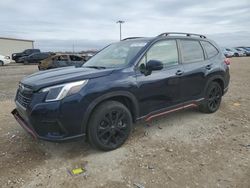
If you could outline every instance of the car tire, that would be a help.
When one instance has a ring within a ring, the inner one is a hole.
[[[222,95],[222,89],[219,83],[215,82],[211,82],[208,86],[208,87],[206,91],[205,98],[204,102],[199,106],[200,111],[206,113],[213,113],[217,111],[219,109],[221,101]]]
[[[0,61],[0,66],[4,66],[4,62],[2,61]]]
[[[130,112],[126,106],[119,102],[115,101],[107,101],[100,104],[94,111],[91,116],[88,126],[88,140],[90,144],[98,149],[102,150],[107,151],[113,150],[119,148],[128,138],[132,128],[132,116]]]

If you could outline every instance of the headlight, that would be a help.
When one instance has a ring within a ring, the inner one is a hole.
[[[48,92],[47,96],[45,101],[47,102],[60,100],[67,96],[74,94],[80,91],[83,86],[86,85],[86,84],[88,80],[83,80],[81,81],[73,82],[59,85],[48,87],[41,90],[41,92]]]

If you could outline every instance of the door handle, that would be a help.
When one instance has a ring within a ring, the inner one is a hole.
[[[213,69],[212,68],[212,65],[210,64],[208,65],[206,65],[206,69],[209,70]]]
[[[178,70],[176,73],[176,75],[182,75],[184,72],[182,70]]]

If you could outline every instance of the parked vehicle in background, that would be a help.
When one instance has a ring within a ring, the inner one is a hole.
[[[19,61],[19,58],[24,56],[28,56],[34,53],[36,53],[40,52],[40,49],[27,49],[22,52],[20,53],[13,53],[12,55],[12,59],[17,63],[24,63],[21,61]]]
[[[34,53],[28,56],[26,56],[19,58],[19,61],[23,62],[25,64],[38,64],[40,61],[45,59],[53,55],[55,55],[55,53],[47,52],[37,52],[39,53]]]
[[[222,50],[224,54],[227,58],[233,57],[234,56],[234,52],[231,50],[227,48],[222,48]]]
[[[83,65],[86,62],[84,58],[78,55],[70,54],[56,54],[58,55],[51,56],[39,62],[38,67],[39,70],[44,70],[56,68],[63,67],[72,66],[79,67]]]
[[[250,56],[250,48],[248,47],[238,47],[238,49],[240,49],[245,52],[246,56]]]
[[[86,54],[79,54],[84,60],[85,62],[89,60],[93,55],[91,54],[92,55]]]
[[[103,150],[112,150],[118,148],[127,140],[135,122],[141,120],[149,121],[155,117],[179,110],[194,107],[199,107],[200,111],[206,113],[214,113],[219,109],[222,97],[228,90],[230,77],[229,72],[229,62],[215,43],[202,35],[185,33],[163,33],[156,37],[148,38],[128,38],[108,46],[86,62],[83,66],[78,68],[72,67],[35,73],[21,80],[15,99],[16,108],[11,112],[17,120],[29,133],[38,138],[50,141],[60,141],[86,137],[93,146]]]
[[[246,56],[245,50],[244,52],[242,49],[238,48],[234,48],[235,52],[235,56],[237,57]]]
[[[0,66],[3,66],[9,64],[11,61],[9,56],[6,56],[0,55]]]

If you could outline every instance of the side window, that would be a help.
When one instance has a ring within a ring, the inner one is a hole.
[[[161,41],[156,43],[150,48],[146,54],[142,59],[140,63],[145,63],[151,60],[157,60],[162,62],[165,67],[178,64],[178,56],[177,45],[175,40],[164,40],[166,41]]]
[[[71,55],[70,56],[71,61],[82,61],[82,58],[77,56]]]
[[[30,54],[30,50],[26,50],[25,49],[24,54]]]
[[[217,49],[209,42],[205,41],[201,41],[201,43],[205,50],[207,54],[208,58],[209,58],[213,57],[219,53]]]
[[[41,53],[40,58],[47,58],[49,55],[45,53],[43,54],[42,55]]]
[[[56,60],[59,61],[68,61],[68,59],[66,55],[59,55],[61,56],[57,56]]]
[[[180,40],[180,45],[183,61],[183,63],[190,63],[202,61],[204,60],[204,54],[201,46],[199,42],[200,41],[190,40]]]

